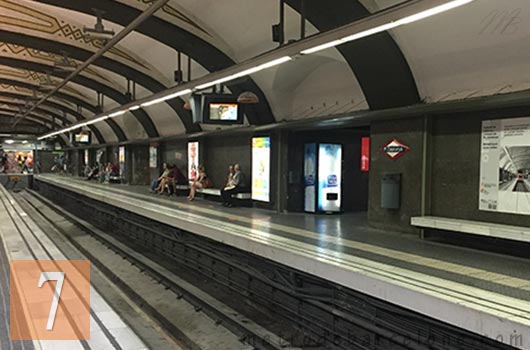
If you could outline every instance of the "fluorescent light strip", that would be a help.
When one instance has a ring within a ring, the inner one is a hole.
[[[141,107],[145,107],[153,105],[171,99],[184,95],[191,93],[193,91],[190,89],[184,89],[186,90],[179,91],[169,95],[161,97],[157,99],[143,103],[142,102]]]
[[[109,118],[111,118],[119,116],[124,114],[128,111],[125,110],[121,110],[123,111],[118,111],[114,113],[108,115]]]
[[[204,89],[220,84],[242,77],[258,72],[265,69],[273,67],[291,60],[293,59],[289,56],[285,56],[274,60],[260,65],[231,75],[223,78],[196,86],[195,89],[200,90]]]
[[[372,28],[346,37],[323,44],[317,46],[300,52],[302,54],[310,54],[348,42],[356,40],[385,31],[395,28],[402,25],[412,23],[447,11],[464,5],[475,0],[455,0],[432,8],[407,17]]]
[[[128,109],[130,111],[134,111],[139,109],[142,107],[139,105],[135,105],[137,106],[133,106]]]

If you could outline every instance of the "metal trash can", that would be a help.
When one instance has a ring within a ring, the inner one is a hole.
[[[401,173],[383,173],[381,181],[381,208],[386,209],[400,209],[401,180]]]

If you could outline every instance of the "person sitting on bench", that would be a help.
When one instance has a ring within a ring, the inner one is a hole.
[[[168,187],[168,194],[170,195],[174,193],[177,184],[185,184],[187,181],[185,177],[181,171],[175,164],[169,167],[170,169],[167,177],[163,177],[160,183],[159,187],[161,188],[159,193],[161,194],[165,192],[165,188]]]
[[[169,169],[167,163],[164,162],[162,165],[162,171],[159,177],[152,182],[150,188],[151,192],[153,192],[154,193],[159,191],[161,182],[164,177],[168,176],[169,172]]]
[[[234,164],[234,173],[232,179],[231,185],[228,186],[221,190],[221,195],[223,202],[223,206],[232,207],[234,206],[232,195],[246,191],[246,179],[245,175],[241,170],[239,164]]]
[[[197,189],[201,189],[214,187],[213,186],[212,181],[209,179],[206,173],[205,169],[202,165],[198,165],[198,175],[195,180],[191,183],[189,197],[188,195],[188,200],[193,201],[195,198],[195,194]]]

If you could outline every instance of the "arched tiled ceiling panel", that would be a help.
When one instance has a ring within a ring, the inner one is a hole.
[[[530,49],[530,22],[526,20],[530,10],[530,2],[526,0],[499,1],[495,0],[479,0],[447,13],[430,18],[393,30],[393,35],[409,61],[418,84],[421,96],[427,102],[444,101],[497,94],[530,89]]]
[[[28,69],[28,70],[42,73],[51,72],[52,77],[53,76],[64,78],[65,74],[53,71],[53,66],[42,62],[41,60],[32,57],[30,58],[21,58],[11,52],[0,50],[0,65],[4,65],[21,69]],[[94,91],[99,91],[112,99],[116,100],[120,103],[126,103],[127,101],[125,96],[120,92],[110,87],[84,75],[78,75],[71,80],[73,82],[91,89]],[[125,135],[122,129],[111,119],[105,121],[112,129],[119,141],[125,141]],[[133,112],[135,116],[141,114],[146,114],[141,109]]]
[[[27,1],[21,1],[1,0],[0,4],[3,8],[4,15],[0,15],[0,32],[5,41],[13,44],[22,45],[44,51],[59,54],[64,51],[77,60],[85,60],[101,47],[102,43],[96,40],[85,40],[82,35],[81,24],[68,17],[61,17],[56,14],[51,14],[50,7],[45,5]],[[166,87],[156,79],[157,73],[147,62],[143,61],[131,53],[119,47],[114,47],[103,57],[97,60],[94,65],[104,67],[121,75],[131,77],[140,84],[154,92],[162,90]],[[142,124],[148,136],[158,136],[156,128],[147,115],[141,113],[136,116]],[[17,14],[32,18],[32,22],[22,17],[16,17]]]
[[[34,85],[20,80],[15,80],[3,78],[0,74],[0,87],[5,91],[16,90],[22,93],[21,96],[25,96],[27,100],[34,97],[32,91],[38,88],[38,85]],[[59,92],[54,97],[60,99],[63,102],[70,102],[74,107],[77,106],[87,109],[92,112],[95,112],[95,107],[82,100],[81,100],[74,96]],[[90,129],[96,137],[99,143],[104,143],[106,142],[99,129],[91,124]],[[53,97],[50,101],[54,101]]]
[[[172,1],[160,11],[137,28],[137,32],[153,38],[176,50],[190,55],[193,59],[210,72],[219,70],[232,65],[237,61],[226,51],[230,51],[217,36],[204,25],[191,16],[179,6],[176,2]],[[98,9],[106,10],[104,17],[114,23],[125,25],[129,23],[143,11],[148,5],[149,1],[138,1],[132,0],[116,1],[100,0],[97,4]],[[260,97],[261,103],[256,106],[254,111],[248,115],[250,121],[254,124],[266,124],[274,121],[273,115],[266,97],[256,83],[249,79],[244,79],[226,84],[235,95],[246,90],[252,91]],[[80,1],[44,0],[43,2],[85,13],[92,14],[93,3]],[[170,100],[170,103],[182,107],[182,103],[177,100]],[[183,119],[186,125],[191,121],[191,116],[188,111],[189,118]],[[232,26],[239,18],[229,22]],[[174,63],[174,56],[170,58]],[[206,3],[204,8],[208,8]]]
[[[26,121],[16,128],[14,130],[10,129],[8,125],[11,124],[14,119],[12,115],[0,111],[0,132],[21,133],[34,134],[38,132],[46,132],[52,130],[51,125],[47,123],[39,117],[32,116],[28,117]],[[38,126],[39,130],[28,130],[27,125],[32,126]]]
[[[420,102],[419,96],[415,81],[408,63],[396,42],[388,33],[384,32],[353,42],[341,45],[337,49],[347,61],[355,73],[368,104],[373,109],[382,109],[410,105]],[[319,1],[309,1],[305,0],[307,18],[319,31],[324,32],[369,16],[370,12],[357,0],[334,0],[331,7],[329,2]],[[301,7],[301,0],[285,0],[289,5],[299,11]]]
[[[63,125],[70,125],[74,122],[81,120],[80,115],[75,114],[75,111],[70,110],[67,106],[61,105],[60,101],[55,101],[51,99],[37,107],[36,111],[40,113],[45,114],[56,119],[61,120]],[[26,106],[27,97],[30,97],[31,95],[23,92],[4,90],[0,92],[0,103],[8,103],[22,108]],[[101,130],[92,125],[88,126],[88,127],[94,134],[98,143],[104,143],[105,139],[102,134]],[[5,98],[9,99],[6,102]],[[18,108],[17,110],[14,112],[18,112]]]

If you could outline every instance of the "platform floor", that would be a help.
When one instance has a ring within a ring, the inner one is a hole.
[[[0,349],[12,350],[29,349],[62,350],[70,349],[75,350],[87,349],[96,350],[107,350],[111,349],[122,350],[146,350],[147,348],[142,340],[132,331],[115,311],[96,290],[92,283],[90,287],[90,340],[44,340],[22,341],[11,340],[9,331],[10,297],[9,287],[10,279],[10,261],[17,260],[67,260],[62,252],[34,222],[24,211],[5,188],[0,183],[0,316],[2,320],[0,324]],[[72,322],[69,326],[61,325],[62,329],[75,328]],[[49,306],[46,302],[46,311]]]
[[[225,208],[218,203],[200,199],[190,203],[185,197],[151,195],[146,187],[110,184],[103,185],[77,178],[43,175],[40,180],[149,216],[155,219],[298,268],[304,271],[475,332],[507,343],[513,334],[524,334],[523,344],[511,344],[519,348],[530,349],[530,265],[528,260],[422,240],[413,235],[379,230],[367,226],[366,213],[332,215],[282,214],[266,210],[245,207]]]

